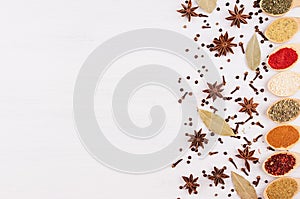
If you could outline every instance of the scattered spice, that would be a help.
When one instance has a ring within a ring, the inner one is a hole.
[[[245,168],[241,168],[241,170],[246,176],[250,176],[249,175]]]
[[[223,87],[224,83],[218,84],[217,85],[217,81],[213,84],[207,83],[208,87],[208,89],[203,90],[204,93],[208,93],[208,97],[207,95],[206,99],[211,98],[212,98],[214,102],[217,98],[217,97],[222,98],[223,98],[222,91],[225,90],[221,88]]]
[[[244,75],[244,81],[245,81],[248,75],[248,72],[245,72]]]
[[[291,8],[293,0],[275,0],[277,1],[271,0],[262,0],[260,5],[261,5],[262,10],[263,10],[267,13],[271,14],[272,15],[280,15],[286,13]]]
[[[260,138],[264,135],[261,134],[259,135],[255,138],[254,137],[253,142],[257,142],[259,138]]]
[[[201,186],[198,184],[197,183],[198,177],[196,178],[195,179],[191,173],[189,177],[183,176],[182,177],[185,182],[185,185],[183,187],[179,187],[182,189],[183,188],[189,191],[187,192],[190,194],[194,193],[195,194],[199,193],[197,191],[197,187]]]
[[[183,8],[183,9],[178,10],[176,11],[182,14],[181,16],[183,17],[187,17],[189,22],[190,22],[192,17],[197,17],[200,15],[195,12],[195,10],[199,7],[192,7],[192,2],[193,1],[189,0],[187,4],[188,5],[182,4],[181,4]]]
[[[228,10],[230,15],[232,16],[226,18],[227,20],[231,20],[232,21],[231,26],[232,26],[236,25],[239,29],[240,28],[240,24],[243,23],[243,24],[247,24],[247,23],[246,19],[250,18],[250,15],[244,14],[243,15],[244,7],[243,8],[239,10],[237,6],[236,4],[233,11],[229,10]]]
[[[220,152],[215,151],[217,152],[209,152],[208,154],[211,156],[219,153]]]
[[[238,169],[236,164],[232,158],[227,159],[230,161],[228,162],[231,162],[234,166],[237,170]]]
[[[296,164],[296,160],[294,156],[290,154],[286,153],[279,153],[273,155],[265,161],[264,166],[264,167],[267,172],[268,173],[275,176],[280,176],[285,174],[292,170],[295,166]]]
[[[265,32],[265,36],[270,40],[274,42],[281,43],[285,42],[289,40],[297,33],[298,29],[298,25],[296,21],[292,18],[284,17],[286,18],[281,18],[274,21],[269,25]]]
[[[289,67],[295,63],[298,59],[298,55],[296,51],[292,48],[284,47],[286,48],[282,48],[269,56],[268,61],[269,66],[274,69],[276,70],[280,70],[285,69]]]
[[[248,161],[252,161],[252,162],[260,160],[258,158],[254,157],[253,156],[255,152],[255,150],[249,151],[249,147],[247,146],[243,151],[240,149],[238,149],[238,152],[239,154],[235,156],[237,157],[244,160],[245,162],[245,166],[248,171],[250,171],[250,165]]]
[[[257,187],[260,181],[261,177],[259,176],[257,176],[256,179],[256,181],[253,181],[253,183],[255,186],[256,187]]]
[[[258,198],[257,194],[254,188],[251,184],[250,182],[240,175],[234,172],[231,172],[231,178],[234,185],[234,187],[237,193],[240,197],[242,199],[254,199]]]
[[[174,168],[184,159],[180,159],[178,160],[174,163],[172,164],[172,168]]]
[[[243,44],[243,42],[239,42],[239,46],[240,46],[243,54],[245,54],[245,50]]]
[[[256,35],[255,32],[249,41],[246,48],[246,59],[248,67],[252,70],[256,70],[258,67],[260,63],[261,57],[261,52],[258,40]]]
[[[296,143],[299,139],[299,134],[298,130],[294,127],[290,125],[282,125],[284,126],[279,126],[274,128],[267,134],[266,139],[267,141],[272,147],[277,148],[286,148]]]
[[[232,47],[236,47],[238,45],[231,42],[234,40],[234,37],[229,38],[228,33],[227,31],[224,35],[222,33],[219,37],[219,39],[215,38],[213,41],[213,42],[215,45],[216,46],[212,48],[212,51],[218,51],[218,56],[220,57],[222,55],[226,56],[229,52],[233,54],[234,54]]]
[[[300,103],[295,99],[287,98],[285,99],[279,100],[269,107],[267,113],[270,119],[276,122],[282,123],[291,121],[296,118],[299,114],[300,110]]]
[[[225,184],[224,180],[225,178],[229,178],[229,176],[225,174],[224,173],[225,169],[226,171],[226,167],[224,167],[221,169],[216,168],[218,167],[214,167],[214,170],[210,173],[213,175],[208,175],[208,179],[213,180],[216,187],[219,183],[224,185]]]
[[[259,104],[258,103],[254,103],[253,100],[253,99],[252,97],[249,101],[247,98],[244,98],[244,103],[239,103],[240,107],[241,106],[243,107],[238,111],[240,112],[244,112],[248,114],[249,116],[253,116],[252,115],[253,112],[258,114],[258,111],[257,113],[256,109]]]
[[[297,181],[292,178],[286,177],[282,177],[284,178],[279,178],[279,179],[274,181],[266,188],[265,192],[269,199],[276,199],[281,198],[292,199],[297,192],[298,188],[298,186]]]
[[[204,143],[207,143],[208,141],[209,140],[205,138],[206,134],[202,133],[201,134],[202,130],[201,128],[198,132],[196,131],[194,131],[194,135],[187,134],[191,138],[187,141],[190,142],[191,142],[190,148],[198,149],[200,147],[204,148]]]

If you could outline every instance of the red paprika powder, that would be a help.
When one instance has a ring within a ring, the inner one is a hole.
[[[296,51],[294,49],[286,47],[287,48],[283,48],[270,55],[269,60],[268,58],[268,63],[271,68],[278,70],[285,69],[289,67],[293,64],[298,60],[298,55]]]

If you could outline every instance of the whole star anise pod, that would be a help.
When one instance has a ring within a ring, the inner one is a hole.
[[[259,113],[256,110],[256,109],[259,104],[257,103],[253,103],[253,99],[252,97],[249,101],[247,98],[244,98],[244,103],[239,103],[240,107],[241,106],[243,107],[238,111],[240,112],[244,112],[248,114],[249,116],[253,116],[252,115],[253,112],[257,114]]]
[[[197,187],[201,186],[198,184],[197,183],[198,177],[194,179],[193,175],[191,173],[189,177],[183,176],[182,177],[185,182],[185,185],[182,187],[180,188],[184,188],[187,189],[189,194],[193,194],[191,193],[197,194]]]
[[[240,149],[238,149],[238,152],[239,154],[235,156],[237,157],[244,160],[245,161],[245,165],[246,169],[250,172],[250,165],[248,161],[250,161],[255,162],[259,160],[258,158],[254,157],[253,156],[255,152],[255,150],[249,151],[249,146],[247,146],[243,151]]]
[[[243,24],[247,24],[247,23],[246,19],[250,18],[250,15],[244,14],[243,15],[244,7],[240,10],[239,11],[237,5],[235,5],[234,10],[235,11],[228,10],[230,15],[232,15],[226,18],[228,20],[232,20],[231,26],[235,25],[239,28],[240,28],[240,24],[243,23]]]
[[[189,22],[190,22],[192,17],[197,17],[200,15],[195,12],[194,11],[199,7],[192,7],[192,3],[191,0],[189,0],[187,4],[188,5],[181,4],[183,8],[183,9],[178,10],[176,11],[182,14],[181,16],[183,17],[187,17]]]
[[[220,93],[225,89],[222,89],[223,84],[224,85],[223,83],[219,84],[218,85],[216,81],[214,84],[207,83],[208,87],[208,89],[203,90],[204,93],[208,93],[208,95],[206,99],[210,98],[214,99],[212,100],[215,101],[217,97],[222,98],[223,98],[223,95]]]
[[[212,175],[208,175],[208,179],[213,180],[216,187],[219,183],[221,184],[225,184],[224,180],[222,179],[227,178],[229,178],[229,176],[225,174],[224,173],[224,172],[226,168],[226,167],[221,168],[223,169],[219,169],[215,167],[214,166],[214,170],[210,173],[212,173]]]
[[[196,131],[194,131],[194,135],[187,135],[190,136],[190,140],[189,138],[188,142],[191,142],[190,148],[198,149],[199,147],[199,146],[203,148],[204,148],[204,143],[207,143],[208,141],[209,140],[205,138],[206,134],[202,133],[201,134],[202,130],[201,128],[198,132]]]
[[[224,36],[222,33],[219,37],[219,38],[220,39],[214,38],[213,42],[215,45],[216,46],[212,48],[212,51],[218,51],[218,56],[220,57],[222,55],[226,56],[228,52],[234,54],[232,47],[236,47],[238,45],[232,42],[234,38],[235,37],[229,38],[228,36],[228,32],[226,32]]]

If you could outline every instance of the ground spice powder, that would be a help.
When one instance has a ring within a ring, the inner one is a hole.
[[[292,126],[288,125],[282,125],[284,126],[279,126],[271,130],[268,134],[266,138],[268,142],[272,147],[277,148],[286,148],[293,144],[295,144],[299,139],[299,133],[297,129]]]
[[[294,156],[290,154],[284,153],[279,153],[281,154],[276,154],[272,156],[266,161],[264,166],[266,171],[270,174],[276,176],[280,176],[285,174],[292,170],[296,164],[296,160]]]
[[[285,47],[287,48],[283,48],[272,54],[270,56],[268,60],[268,63],[271,68],[279,70],[281,69],[285,69],[289,67],[293,64],[298,60],[298,55],[296,51],[294,49]]]
[[[296,194],[298,185],[297,186],[297,182],[294,179],[290,178],[282,178],[278,180],[269,185],[268,189],[267,187],[266,193],[269,199],[281,199],[279,198],[286,199],[292,199],[295,194]]]
[[[274,21],[267,29],[265,33],[265,36],[270,40],[274,42],[281,43],[285,42],[289,40],[297,33],[298,29],[298,25],[296,21],[292,18],[282,18]]]

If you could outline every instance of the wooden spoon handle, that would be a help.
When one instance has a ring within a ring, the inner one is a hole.
[[[292,8],[297,7],[299,7],[300,5],[300,0],[293,0]]]

